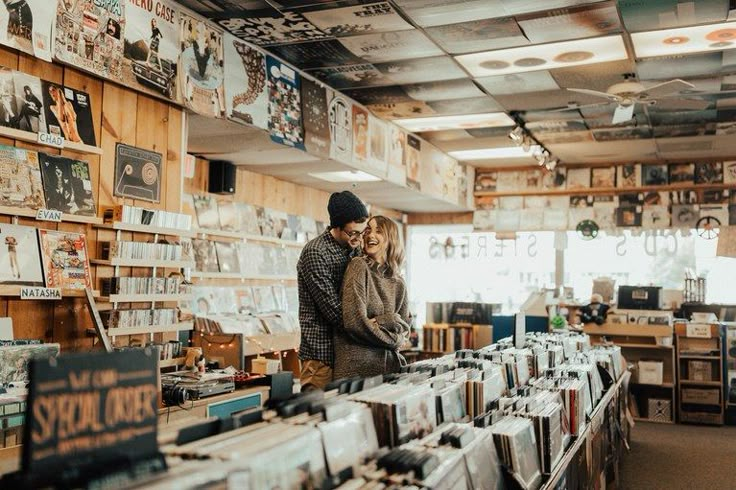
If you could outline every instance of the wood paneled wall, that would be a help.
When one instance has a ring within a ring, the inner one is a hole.
[[[445,224],[449,225],[458,224],[472,224],[473,220],[473,214],[468,212],[461,213],[413,213],[408,215],[408,225],[440,225]]]
[[[181,174],[184,149],[183,114],[181,109],[166,102],[96,78],[74,69],[59,64],[46,62],[8,48],[0,47],[0,65],[87,92],[90,96],[96,140],[103,151],[103,156],[83,154],[68,150],[60,150],[0,137],[0,143],[76,158],[89,162],[95,197],[99,208],[123,203],[176,211],[180,210],[181,194]],[[0,316],[10,316],[13,320],[15,338],[38,338],[61,343],[62,351],[89,350],[92,346],[92,339],[85,336],[85,330],[93,325],[84,300],[70,298],[54,302],[32,301],[0,298]],[[161,203],[154,203],[113,197],[115,149],[117,141],[161,153],[163,157]],[[113,233],[82,224],[42,222],[21,218],[18,223],[49,229],[57,229],[86,233],[91,257],[97,257],[97,242],[115,239]],[[92,267],[93,283],[99,289],[98,278],[112,275],[112,268]],[[129,271],[125,274],[143,275],[151,272],[144,270]],[[0,222],[9,223],[13,217],[0,215]],[[133,239],[148,240],[151,235],[136,235]]]

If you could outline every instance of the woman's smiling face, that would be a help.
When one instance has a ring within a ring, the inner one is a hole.
[[[364,252],[375,261],[382,264],[385,260],[387,243],[386,242],[386,237],[381,228],[377,223],[375,219],[370,219],[366,228],[363,234]]]

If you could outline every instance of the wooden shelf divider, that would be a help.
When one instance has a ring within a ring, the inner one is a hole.
[[[32,286],[8,285],[0,285],[0,297],[20,297],[20,291],[22,287],[34,287]],[[62,298],[71,297],[79,298],[86,297],[85,289],[61,289]],[[93,290],[93,295],[96,299],[100,296],[100,292],[97,290]]]
[[[35,218],[37,214],[37,209],[4,206],[0,206],[0,214],[10,216],[14,216],[28,218]],[[63,213],[62,216],[62,222],[80,223],[87,224],[102,224],[103,221],[101,217],[78,215]],[[44,223],[53,223],[39,220],[39,227],[42,228]]]
[[[0,127],[0,136],[32,143],[39,145],[58,149],[58,147],[47,145],[38,141],[38,133],[7,127]],[[68,149],[76,152],[97,155],[102,155],[104,151],[100,147],[88,145],[81,143],[72,142],[65,140],[64,143],[63,149]]]

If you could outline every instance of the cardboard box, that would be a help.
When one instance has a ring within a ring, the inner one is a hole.
[[[652,361],[640,360],[638,363],[638,384],[662,385],[663,381],[663,361]]]
[[[709,361],[700,361],[692,360],[688,362],[688,379],[695,381],[713,381],[712,363]]]
[[[720,398],[720,390],[716,388],[701,389],[699,388],[682,388],[682,403],[702,404],[713,405],[719,405],[721,401]]]

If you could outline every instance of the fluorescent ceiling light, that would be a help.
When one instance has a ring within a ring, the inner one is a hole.
[[[471,129],[493,127],[513,126],[516,123],[506,113],[500,112],[489,113],[462,115],[429,117],[392,120],[394,123],[411,132],[440,131],[454,129]]]
[[[509,158],[516,158],[531,157],[535,151],[541,151],[541,147],[537,145],[530,147],[529,151],[525,151],[520,147],[515,146],[511,147],[492,148],[469,150],[462,150],[447,152],[450,156],[460,161]]]
[[[371,182],[381,181],[383,179],[361,171],[336,171],[332,172],[324,172],[310,173],[307,175],[321,180],[333,183]]]
[[[616,35],[529,46],[457,56],[454,58],[474,76],[478,77],[509,74],[606,62],[627,59],[628,55],[621,35]]]
[[[719,51],[736,48],[736,22],[715,24],[635,33],[631,34],[634,47],[637,58],[673,55],[712,51]]]

